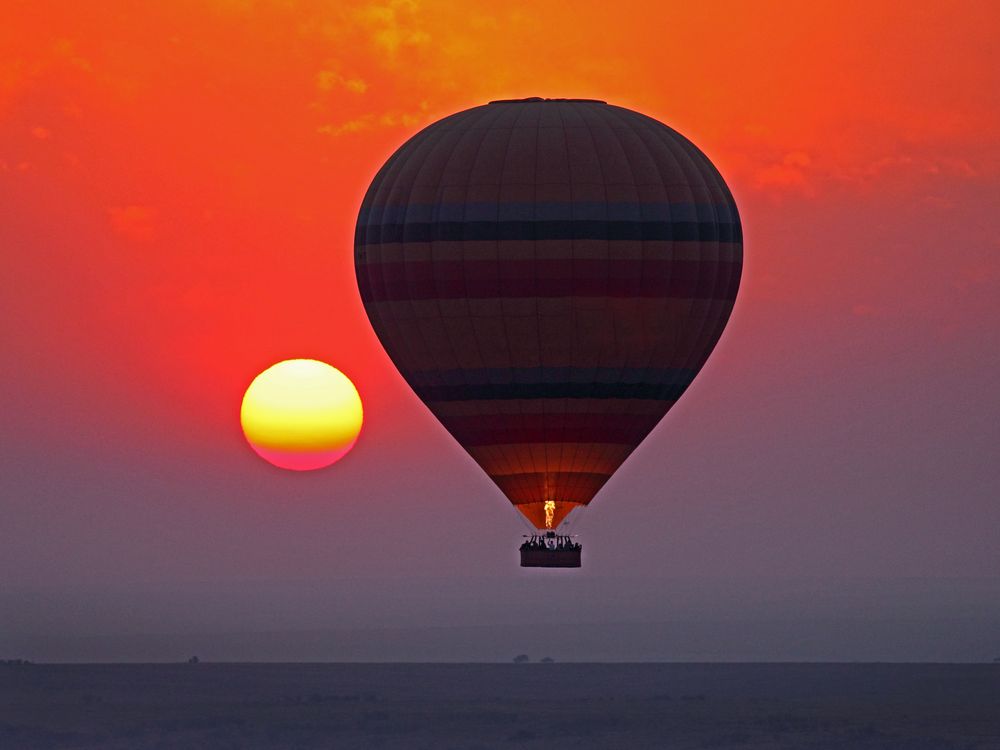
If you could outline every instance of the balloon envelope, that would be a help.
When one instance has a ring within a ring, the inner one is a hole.
[[[360,209],[354,246],[357,280],[366,311],[386,351],[415,392],[517,508],[538,528],[555,527],[575,507],[586,505],[688,387],[717,342],[733,308],[742,270],[742,233],[736,205],[719,172],[692,143],[667,126],[642,114],[598,101],[529,99],[494,102],[452,115],[425,128],[394,153],[374,178]]]

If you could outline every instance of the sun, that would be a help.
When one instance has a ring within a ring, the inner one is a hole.
[[[300,471],[322,468],[339,460],[353,447],[361,430],[363,418],[362,403],[357,390],[349,378],[337,369],[325,363],[310,359],[294,359],[280,362],[264,370],[252,381],[243,398],[240,417],[244,435],[255,452],[269,462],[281,468]]]

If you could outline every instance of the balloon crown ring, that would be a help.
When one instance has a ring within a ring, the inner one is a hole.
[[[602,104],[608,104],[605,100],[592,99],[588,98],[555,98],[529,97],[527,98],[499,99],[490,101],[489,104],[531,103],[536,102],[578,102]]]

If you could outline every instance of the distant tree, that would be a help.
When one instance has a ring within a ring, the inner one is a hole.
[[[515,656],[513,660],[514,663],[526,663],[530,662],[530,657],[525,654],[520,654]]]
[[[997,657],[993,659],[993,663],[1000,663],[1000,656]]]
[[[192,664],[196,664],[200,662],[200,660],[198,656],[195,655],[190,657],[187,661],[187,663]]]
[[[542,663],[554,663],[554,659],[548,656],[546,656],[540,659],[541,664]]]

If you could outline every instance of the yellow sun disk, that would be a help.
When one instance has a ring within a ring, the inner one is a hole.
[[[278,364],[261,373],[247,390],[241,410],[241,422],[248,441],[255,446],[289,452],[327,451],[348,446],[357,439],[363,420],[362,405],[356,389],[347,377],[333,367],[314,360],[290,360]]]

